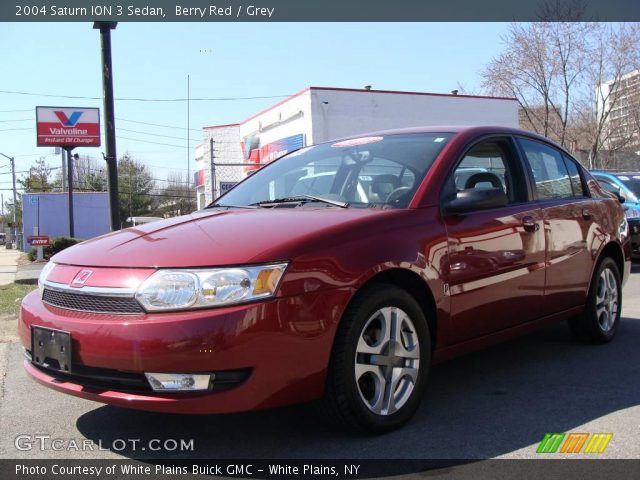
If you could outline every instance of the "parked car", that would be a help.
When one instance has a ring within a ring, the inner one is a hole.
[[[39,289],[24,298],[18,325],[28,373],[39,382],[58,391],[114,405],[161,412],[200,414],[245,411],[316,400],[334,421],[372,432],[383,432],[404,424],[418,408],[431,364],[514,337],[551,323],[567,320],[575,337],[600,344],[612,340],[619,326],[623,284],[630,272],[630,244],[623,209],[566,151],[542,137],[524,131],[497,127],[431,127],[382,132],[303,148],[263,167],[202,211],[117,232],[82,243],[57,254],[42,272]],[[314,193],[299,186],[301,179]]]
[[[593,171],[592,174],[604,190],[614,195],[623,201],[623,206],[631,234],[632,253],[635,258],[640,259],[640,172],[619,172]]]

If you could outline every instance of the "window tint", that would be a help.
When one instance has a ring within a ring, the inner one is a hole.
[[[586,189],[579,172],[579,168],[575,161],[571,159],[564,155],[565,164],[567,168],[571,183],[573,194],[575,197],[588,196],[587,189]]]
[[[445,190],[445,198],[454,198],[458,191],[469,189],[501,188],[509,198],[510,202],[522,200],[521,195],[514,188],[512,167],[513,163],[510,159],[509,149],[504,141],[489,140],[475,145],[461,160],[448,180]]]
[[[405,166],[394,161],[381,158],[363,166],[358,175],[358,188],[365,192],[365,197],[371,203],[385,203],[386,199],[394,192],[397,192],[393,195],[401,195],[413,189],[415,185],[416,178],[414,173]]]
[[[620,192],[620,188],[612,183],[606,180],[599,178],[597,180],[601,187],[606,191],[610,193],[618,194]]]
[[[404,134],[357,138],[307,147],[291,153],[257,171],[253,175],[221,197],[219,205],[251,205],[303,195],[310,195],[349,203],[351,207],[367,208],[378,206],[382,208],[406,208],[426,173],[453,134],[447,133],[426,133],[422,134]]]
[[[555,149],[538,142],[524,139],[519,139],[520,143],[533,174],[534,180],[539,200],[549,199],[572,198],[573,192],[570,177],[560,152]]]

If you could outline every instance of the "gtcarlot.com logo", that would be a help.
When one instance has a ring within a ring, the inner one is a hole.
[[[14,442],[15,448],[20,451],[29,451],[33,450],[46,451],[150,451],[157,452],[161,451],[174,452],[194,451],[194,439],[155,439],[144,440],[137,438],[119,438],[108,441],[99,440],[95,442],[90,439],[56,438],[46,434],[23,434],[15,437]]]
[[[537,449],[536,453],[552,454],[557,453],[565,453],[570,454],[585,453],[603,453],[607,447],[613,435],[612,433],[547,433],[542,440]]]

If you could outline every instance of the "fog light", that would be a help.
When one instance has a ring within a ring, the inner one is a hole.
[[[155,391],[171,392],[192,391],[196,391],[209,390],[210,382],[214,379],[214,374],[208,374],[156,373],[144,373],[151,387]]]

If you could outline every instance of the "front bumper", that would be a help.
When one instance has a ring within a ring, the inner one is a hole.
[[[50,306],[42,302],[37,290],[23,299],[19,321],[19,335],[25,349],[31,349],[31,325],[67,331],[71,334],[73,346],[72,375],[63,375],[34,365],[27,359],[24,363],[25,369],[32,377],[49,388],[88,399],[120,406],[160,412],[205,414],[234,412],[273,407],[312,400],[322,395],[335,330],[342,312],[338,305],[346,305],[352,293],[351,289],[339,288],[240,306],[187,312],[135,315],[116,315],[81,313]],[[117,372],[122,377],[138,377],[147,372],[189,373],[204,372],[223,372],[222,379],[229,372],[244,372],[236,383],[217,389],[215,380],[213,390],[205,392],[181,393],[158,393],[142,388],[127,388],[89,381],[77,372]]]

